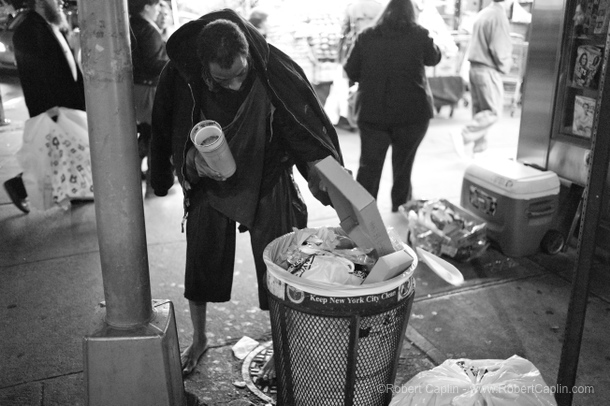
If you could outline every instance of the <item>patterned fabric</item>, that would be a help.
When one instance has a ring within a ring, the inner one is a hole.
[[[83,111],[64,108],[58,108],[29,119],[25,124],[23,145],[17,155],[18,159],[24,170],[23,178],[32,206],[44,211],[56,204],[66,209],[70,206],[69,202],[73,199],[93,199],[93,185],[86,115]]]
[[[57,203],[61,202],[66,199],[76,199],[93,198],[93,187],[89,146],[88,139],[79,134],[66,130],[62,124],[65,118],[61,117],[58,121],[57,125],[52,127],[46,136],[46,145],[51,161],[53,196],[53,200]]]

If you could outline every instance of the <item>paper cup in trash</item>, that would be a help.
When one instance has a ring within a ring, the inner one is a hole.
[[[205,120],[196,124],[191,131],[190,136],[191,140],[210,168],[216,171],[226,178],[232,176],[236,170],[236,164],[225,137],[221,126],[216,121],[210,120]]]

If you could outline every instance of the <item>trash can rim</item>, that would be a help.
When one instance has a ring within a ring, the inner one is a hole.
[[[399,275],[389,280],[370,284],[342,286],[321,283],[292,275],[273,261],[270,254],[271,247],[280,240],[289,236],[294,235],[293,231],[277,238],[267,245],[263,253],[263,257],[264,261],[267,266],[267,271],[275,278],[302,291],[323,296],[346,297],[350,297],[372,295],[383,293],[392,290],[405,283],[411,278],[418,264],[418,257],[415,251],[409,246],[403,242],[403,246],[405,250],[413,259],[412,265]]]

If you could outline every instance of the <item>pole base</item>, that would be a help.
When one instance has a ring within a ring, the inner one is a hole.
[[[0,126],[3,126],[10,125],[11,121],[8,119],[0,119]]]
[[[173,305],[170,301],[153,300],[154,317],[148,324],[131,329],[117,329],[105,324],[103,306],[99,308],[95,317],[93,333],[84,337],[84,375],[86,390],[86,404],[90,406],[139,406],[167,406],[186,405],[181,369],[179,347]]]

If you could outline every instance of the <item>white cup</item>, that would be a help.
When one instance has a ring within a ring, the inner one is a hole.
[[[209,167],[219,173],[226,178],[232,176],[236,170],[236,164],[232,155],[221,126],[216,122],[212,120],[205,120],[196,124],[191,131],[190,136],[191,140],[202,156]]]

